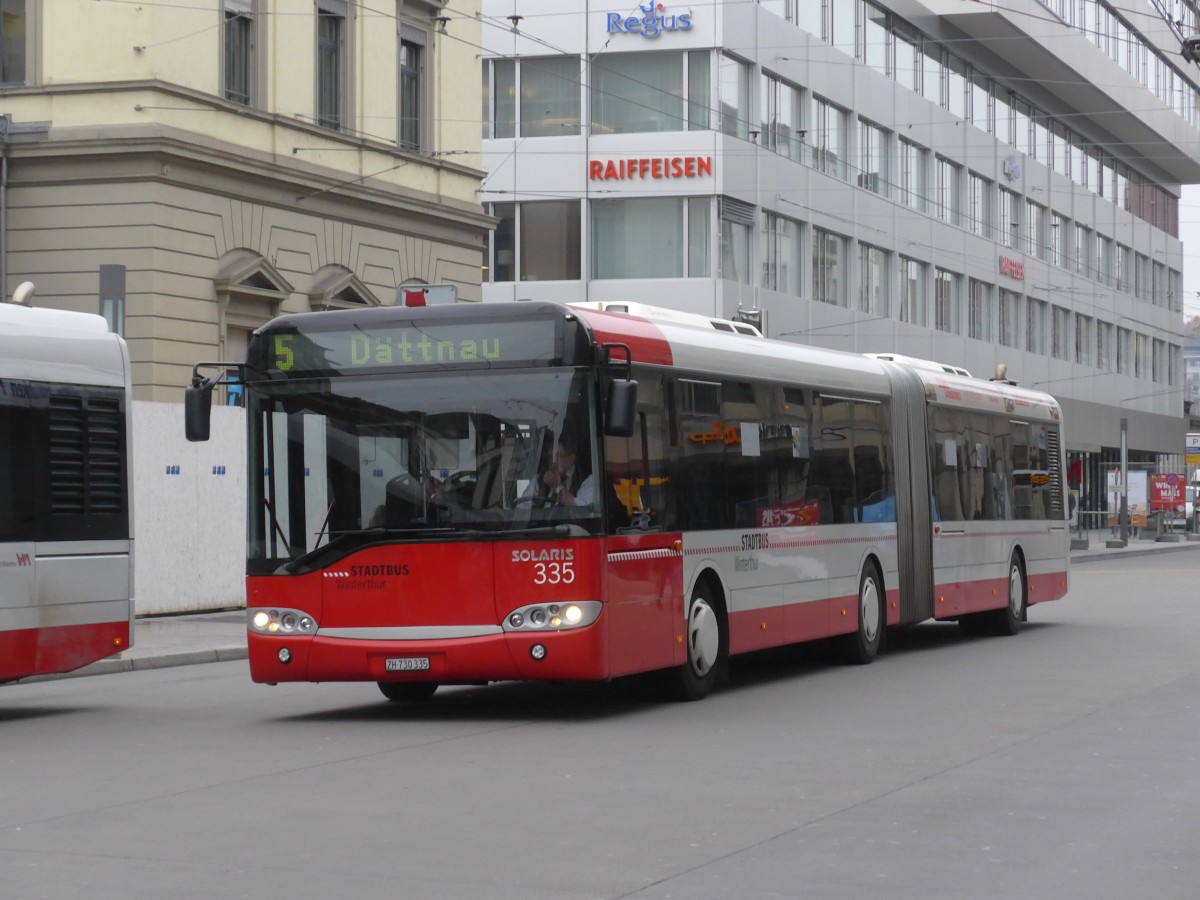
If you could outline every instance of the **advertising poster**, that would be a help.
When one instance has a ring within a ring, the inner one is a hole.
[[[1174,512],[1183,513],[1185,508],[1184,477],[1178,474],[1152,474],[1150,478],[1150,509],[1155,510],[1164,510]]]
[[[1129,516],[1129,527],[1134,528],[1147,527],[1148,497],[1148,482],[1147,473],[1143,471],[1128,471],[1129,483],[1127,493],[1127,500]],[[1120,472],[1114,469],[1107,472],[1107,494],[1108,498],[1107,511],[1108,524],[1111,528],[1117,525],[1120,508]]]

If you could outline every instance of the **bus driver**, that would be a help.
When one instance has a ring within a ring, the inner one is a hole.
[[[577,445],[572,435],[564,432],[559,439],[555,458],[541,475],[537,495],[546,497],[557,505],[588,508],[595,507],[595,480],[592,474],[585,475],[577,465]]]

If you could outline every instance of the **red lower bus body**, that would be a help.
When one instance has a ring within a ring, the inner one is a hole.
[[[130,626],[128,621],[0,631],[0,681],[34,676],[69,672],[128,648],[130,643]]]
[[[256,682],[373,680],[471,683],[501,680],[598,680],[682,663],[683,584],[677,535],[658,534],[615,538],[590,538],[562,541],[421,544],[374,547],[352,555],[327,571],[295,576],[278,575],[247,578],[249,610],[285,608],[312,616],[319,628],[315,635],[247,633],[251,676]],[[580,627],[505,629],[512,612],[534,605],[565,607],[573,601],[599,601],[607,597],[596,620]],[[386,660],[404,657],[428,659],[429,669],[408,673],[387,671]],[[281,662],[279,650],[287,647],[287,662]]]
[[[254,682],[368,681],[474,683],[507,680],[597,681],[685,663],[686,588],[704,567],[716,572],[727,610],[728,652],[735,654],[855,632],[859,614],[856,573],[847,572],[837,596],[788,597],[797,582],[765,588],[778,591],[779,601],[742,609],[721,548],[688,549],[703,560],[685,566],[682,534],[650,534],[542,542],[458,542],[379,546],[355,553],[323,572],[248,577],[248,610],[291,610],[316,621],[315,635],[264,633],[251,626],[248,636],[250,671]],[[1007,606],[1009,579],[1005,576],[935,583],[933,618],[948,619]],[[594,621],[579,627],[507,628],[513,611],[604,600]],[[1026,577],[1028,605],[1063,597],[1067,588],[1067,571],[1040,571],[1036,560]],[[901,625],[900,601],[894,570],[884,565],[887,625]],[[390,672],[387,660],[427,660],[427,669]],[[830,551],[815,540],[810,565]],[[990,571],[1007,570],[1007,563],[997,563]]]

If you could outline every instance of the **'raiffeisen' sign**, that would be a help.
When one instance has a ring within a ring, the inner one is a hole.
[[[639,4],[638,8],[642,15],[628,15],[621,13],[606,13],[606,33],[618,33],[639,34],[646,38],[657,38],[662,32],[679,31],[689,31],[692,27],[692,12],[666,15],[663,11],[665,4],[652,2],[643,5]]]

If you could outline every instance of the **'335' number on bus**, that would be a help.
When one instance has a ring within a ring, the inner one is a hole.
[[[535,563],[533,582],[538,585],[549,584],[571,584],[575,579],[575,575],[571,561],[561,562]]]

